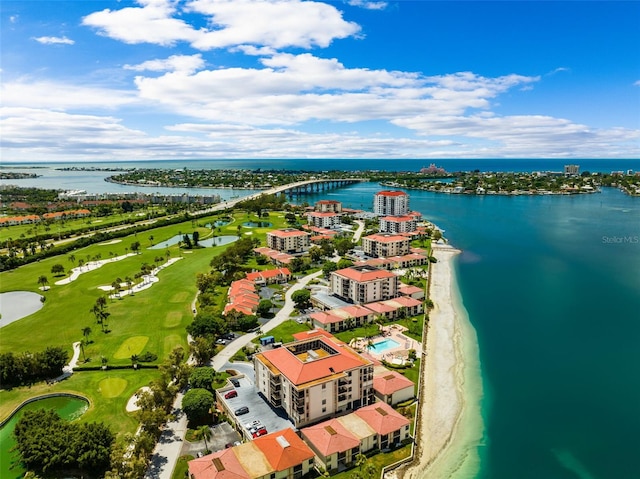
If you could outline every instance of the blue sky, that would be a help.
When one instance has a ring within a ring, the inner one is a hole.
[[[1,1],[1,63],[0,152],[2,161],[87,161],[210,158],[584,158],[639,158],[640,148],[640,2],[590,1],[409,1],[355,0],[333,1],[267,0]]]

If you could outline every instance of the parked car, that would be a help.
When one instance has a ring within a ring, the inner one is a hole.
[[[266,428],[262,428],[256,431],[257,432],[252,433],[252,437],[255,438],[265,435],[268,433]]]
[[[248,429],[255,428],[259,428],[263,427],[262,423],[258,420],[255,420],[251,422],[244,425]]]
[[[237,416],[249,413],[249,408],[245,406],[235,409],[234,414]]]
[[[221,338],[216,340],[216,344],[225,345],[227,344],[227,340]]]
[[[233,332],[229,332],[222,335],[222,338],[227,340],[231,340],[235,339],[235,335]]]
[[[229,399],[237,397],[237,392],[234,388],[234,390],[231,390],[226,393],[225,393],[224,397],[225,399]]]
[[[240,383],[238,379],[236,379],[234,378],[229,381],[236,387],[240,387]]]

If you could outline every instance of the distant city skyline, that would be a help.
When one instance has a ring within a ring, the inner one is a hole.
[[[107,161],[172,159],[331,158],[567,158],[640,158],[640,58],[638,54],[640,2],[625,1],[333,1],[265,0],[3,1],[0,18],[1,62],[0,155],[3,163],[22,161]]]

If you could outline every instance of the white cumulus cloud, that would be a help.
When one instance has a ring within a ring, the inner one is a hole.
[[[200,53],[195,55],[174,55],[164,59],[149,60],[137,65],[125,65],[124,68],[128,70],[139,71],[154,71],[158,72],[175,71],[186,73],[192,73],[202,68],[205,64]]]
[[[42,36],[40,37],[34,37],[33,39],[38,42],[42,44],[64,44],[71,45],[75,44],[75,41],[66,37],[66,36],[61,37],[49,36]]]
[[[191,0],[184,5],[172,0],[138,0],[139,7],[128,7],[117,10],[107,9],[92,13],[83,18],[83,24],[97,29],[100,34],[131,44],[148,43],[170,46],[185,41],[195,48],[202,50],[250,45],[275,48],[292,47],[310,48],[314,46],[326,47],[335,39],[344,38],[358,34],[360,28],[356,23],[344,21],[341,12],[331,5],[319,2],[292,0]],[[183,13],[199,13],[208,19],[208,28],[197,29],[178,17]]]

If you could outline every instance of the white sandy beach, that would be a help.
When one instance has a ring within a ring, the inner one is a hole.
[[[430,296],[435,305],[430,318],[420,395],[419,419],[416,435],[418,445],[414,461],[409,465],[391,472],[386,476],[407,479],[433,478],[437,479],[474,477],[478,468],[477,446],[481,442],[483,429],[479,403],[482,393],[476,336],[460,300],[453,268],[454,257],[461,252],[448,246],[434,246],[433,254],[439,261],[432,266],[432,276],[430,288]]]

